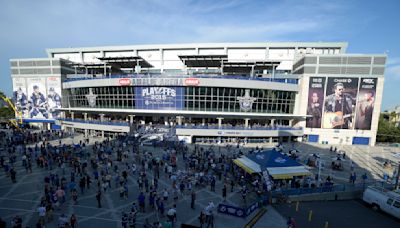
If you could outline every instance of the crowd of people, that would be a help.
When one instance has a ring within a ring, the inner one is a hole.
[[[95,200],[98,208],[102,208],[105,194],[112,194],[110,189],[116,189],[121,200],[127,200],[131,184],[137,184],[140,192],[137,196],[137,201],[133,203],[130,209],[121,211],[121,217],[120,221],[123,227],[136,227],[138,214],[155,213],[157,219],[152,224],[148,218],[144,222],[143,227],[161,227],[166,223],[173,224],[177,222],[179,217],[176,206],[179,200],[185,197],[191,198],[189,208],[196,209],[196,194],[199,189],[207,188],[211,191],[221,192],[221,197],[226,201],[228,185],[231,192],[238,191],[242,194],[244,202],[249,191],[262,190],[261,184],[256,186],[246,187],[245,174],[242,170],[232,164],[232,160],[243,153],[217,153],[217,148],[196,146],[192,149],[177,140],[164,145],[161,154],[153,152],[151,148],[141,147],[139,138],[128,136],[120,136],[113,140],[108,139],[91,142],[89,138],[84,139],[75,144],[65,144],[62,139],[66,137],[76,137],[61,131],[28,131],[14,132],[1,132],[5,136],[1,142],[3,150],[0,157],[3,170],[9,176],[13,183],[18,182],[18,177],[25,173],[16,173],[16,167],[23,166],[27,174],[32,173],[33,168],[45,171],[46,175],[39,185],[42,196],[36,211],[38,218],[35,227],[43,227],[54,220],[54,214],[59,214],[57,223],[59,227],[77,227],[79,217],[73,213],[69,214],[65,211],[65,204],[79,205],[80,198],[88,192],[95,192]],[[213,227],[215,206],[212,201],[199,214],[199,224]],[[21,227],[22,221],[23,217],[16,215],[12,220],[12,227]],[[216,190],[216,181],[222,182],[223,188]],[[160,178],[169,180],[161,188]],[[233,149],[228,146],[227,150]]]
[[[141,227],[151,228],[172,226],[178,222],[180,211],[176,208],[182,199],[190,198],[188,208],[195,210],[200,206],[197,195],[199,190],[206,189],[219,195],[222,201],[226,203],[229,193],[237,193],[241,198],[241,206],[247,206],[250,200],[259,200],[265,196],[268,188],[260,176],[249,174],[233,163],[233,159],[248,153],[256,153],[263,150],[260,146],[246,151],[238,145],[227,144],[221,153],[221,146],[202,146],[195,144],[192,148],[177,140],[171,140],[171,133],[158,130],[152,125],[137,130],[137,134],[129,135],[120,135],[112,139],[79,138],[75,135],[61,131],[36,131],[32,130],[0,132],[0,166],[12,183],[17,183],[20,176],[31,173],[38,169],[45,174],[39,186],[42,197],[35,211],[37,215],[36,227],[43,227],[55,220],[59,227],[76,227],[79,223],[80,216],[66,210],[67,205],[79,205],[81,198],[92,198],[98,208],[103,208],[105,197],[111,194],[118,194],[118,198],[123,201],[134,198],[128,207],[119,210],[120,216],[118,220],[123,227],[137,227],[139,216]],[[317,176],[273,181],[272,191],[287,188],[314,187],[320,185],[333,186],[333,179],[330,175],[323,181]],[[201,226],[214,227],[216,206],[211,200],[206,206],[202,205],[201,211],[198,217],[198,222]],[[160,148],[141,146],[141,136],[147,134],[164,132],[170,139],[160,145]],[[23,216],[15,215],[11,222],[12,227],[22,227],[22,223],[31,221],[23,221]],[[349,181],[354,183],[357,177],[353,169]],[[17,173],[18,167],[23,167],[24,173]],[[67,136],[73,143],[64,143]],[[289,156],[298,154],[290,151]],[[340,154],[341,158],[345,158],[346,154]],[[144,216],[152,213],[153,217]],[[317,157],[312,161],[318,161]],[[59,216],[57,221],[55,215]]]

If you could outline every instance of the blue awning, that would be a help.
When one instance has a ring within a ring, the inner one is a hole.
[[[282,154],[274,149],[265,151],[245,156],[250,160],[258,164],[261,171],[268,171],[269,175],[276,179],[289,179],[295,176],[302,176],[312,174],[303,165],[289,157]]]

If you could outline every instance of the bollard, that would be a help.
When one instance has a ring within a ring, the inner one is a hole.
[[[328,228],[328,221],[326,221],[324,227],[324,228]]]
[[[312,212],[312,210],[309,211],[308,219],[309,223],[312,219],[313,210]]]
[[[299,201],[297,201],[296,206],[296,212],[298,212],[299,208]]]

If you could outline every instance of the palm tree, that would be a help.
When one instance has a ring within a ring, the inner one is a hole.
[[[395,125],[396,125],[397,119],[397,113],[394,111],[392,111],[389,115],[390,122],[394,124]]]

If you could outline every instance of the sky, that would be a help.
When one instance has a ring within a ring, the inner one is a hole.
[[[400,0],[341,0],[335,1],[323,0],[221,0],[136,0],[34,0],[0,0],[0,90],[11,96],[12,88],[9,58],[28,58],[47,57],[45,48],[54,48],[118,45],[182,43],[215,42],[249,42],[292,41],[311,42],[315,41],[330,42],[349,42],[347,53],[387,54],[388,58],[386,71],[382,110],[388,109],[400,104],[399,88],[400,84],[400,31],[398,22],[400,21]]]

